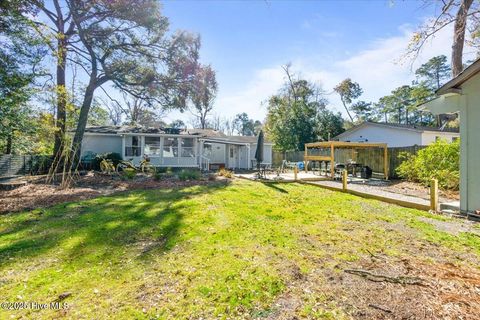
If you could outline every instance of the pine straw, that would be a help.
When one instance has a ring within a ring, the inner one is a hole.
[[[158,181],[150,177],[142,176],[141,175],[132,180],[122,180],[116,176],[103,175],[99,173],[89,172],[87,175],[79,177],[75,182],[74,186],[70,188],[62,188],[58,185],[52,184],[46,184],[44,179],[39,178],[31,180],[29,184],[20,187],[15,189],[6,191],[0,190],[0,214],[29,210],[47,207],[60,203],[90,199],[101,196],[129,190],[142,189],[167,188],[182,187],[207,184],[209,182],[204,180],[192,181],[180,181],[175,179],[171,179]]]

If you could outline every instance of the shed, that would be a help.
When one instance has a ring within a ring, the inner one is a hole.
[[[436,98],[424,104],[425,108],[436,114],[454,113],[459,112],[461,148],[460,157],[460,210],[463,212],[474,212],[480,209],[480,59],[478,59],[457,76],[438,89]]]

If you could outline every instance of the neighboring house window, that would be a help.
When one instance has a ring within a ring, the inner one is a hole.
[[[145,137],[145,147],[144,151],[145,155],[154,156],[160,156],[161,152],[160,145],[160,137]]]
[[[194,139],[192,138],[182,138],[181,141],[181,157],[195,157],[194,146]]]
[[[129,136],[131,137],[126,137],[125,152],[125,156],[130,157],[137,157],[141,155],[140,137],[136,136]]]
[[[178,157],[178,138],[170,137],[166,137],[164,138],[163,151],[163,156],[164,158],[173,157]]]

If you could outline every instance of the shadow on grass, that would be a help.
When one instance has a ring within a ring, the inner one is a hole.
[[[168,250],[174,247],[185,212],[195,204],[187,201],[200,195],[217,191],[226,187],[229,183],[215,183],[210,185],[158,190],[147,190],[127,192],[80,202],[57,205],[44,210],[33,210],[6,229],[0,233],[0,242],[8,245],[0,245],[0,267],[7,266],[18,258],[25,258],[39,256],[51,250],[60,249],[58,254],[67,259],[83,260],[101,256],[115,258],[119,253],[134,250],[142,255],[157,249]]]
[[[280,187],[279,188],[280,183],[270,182],[263,182],[261,183],[267,187],[271,188],[282,193],[287,193],[288,195],[288,191]]]

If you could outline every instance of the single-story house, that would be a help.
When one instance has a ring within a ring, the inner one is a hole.
[[[148,156],[153,165],[159,167],[196,167],[206,170],[217,169],[223,167],[233,169],[250,169],[255,167],[255,153],[257,145],[257,136],[228,136],[218,131],[207,129],[188,129],[184,130],[168,128],[149,128],[134,126],[91,126],[86,128],[81,150],[81,157],[93,153],[100,154],[110,152],[115,152],[120,154],[124,160],[129,160],[138,165],[144,156]],[[265,140],[264,147],[264,159],[263,164],[272,165],[272,150],[273,144]]]
[[[425,108],[436,114],[441,114],[459,112],[461,140],[460,145],[461,150],[460,159],[460,210],[464,212],[473,212],[480,209],[480,59],[478,59],[457,76],[438,89],[436,93],[438,97],[424,104]]]
[[[348,142],[359,142],[386,143],[390,147],[403,147],[417,145],[428,145],[439,139],[444,139],[450,142],[460,137],[459,129],[444,129],[414,125],[374,122],[366,121],[334,137],[333,140]]]

